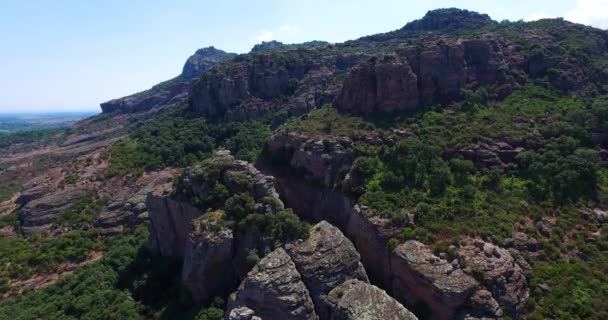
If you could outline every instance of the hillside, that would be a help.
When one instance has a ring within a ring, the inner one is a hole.
[[[143,92],[100,104],[104,113],[81,121],[67,129],[0,135],[0,318],[116,319],[608,319],[608,32],[556,18],[527,22],[493,21],[488,15],[452,8],[431,11],[400,29],[332,45],[319,40],[301,44],[261,43],[246,54],[231,54],[212,47],[199,50],[186,61],[182,74]]]

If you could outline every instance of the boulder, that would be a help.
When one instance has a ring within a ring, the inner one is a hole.
[[[361,319],[378,320],[414,320],[418,318],[384,291],[368,283],[353,279],[346,281],[332,290],[328,296],[328,300],[331,305],[330,317],[327,319],[336,320],[357,320]]]
[[[330,308],[327,296],[332,289],[349,279],[357,279],[367,283],[369,282],[365,271],[360,261],[360,256],[351,242],[335,227],[323,221],[311,228],[308,240],[291,243],[285,246],[287,252],[293,261],[311,295],[312,299],[316,306],[319,318],[326,319]]]
[[[313,302],[305,285],[293,262],[284,249],[279,248],[262,259],[249,273],[236,292],[231,296],[227,306],[228,314],[232,315],[236,310],[245,307],[253,314],[264,319],[303,319],[308,320],[319,319],[315,311]]]

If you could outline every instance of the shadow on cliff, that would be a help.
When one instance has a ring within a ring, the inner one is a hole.
[[[146,311],[147,316],[162,319],[179,319],[188,320],[193,319],[202,307],[193,303],[188,290],[182,286],[180,277],[182,264],[180,259],[165,257],[143,245],[138,250],[137,257],[121,271],[117,280],[117,287],[131,292],[134,299],[139,302]]]

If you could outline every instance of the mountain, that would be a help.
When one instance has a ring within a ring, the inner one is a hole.
[[[182,74],[141,93],[102,104],[103,114],[83,120],[66,130],[24,132],[0,136],[0,253],[0,292],[4,293],[0,317],[44,318],[229,319],[605,319],[608,315],[606,282],[608,271],[608,32],[556,18],[527,22],[493,21],[488,15],[452,8],[435,10],[397,30],[334,44],[318,41],[301,44],[261,43],[246,54],[233,55],[211,47],[199,50],[186,61]]]

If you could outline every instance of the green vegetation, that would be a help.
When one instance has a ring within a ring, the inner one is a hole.
[[[8,213],[10,214],[1,215],[0,218],[0,228],[3,228],[7,226],[15,226],[17,222],[18,219],[16,214],[14,213]]]
[[[131,233],[105,241],[105,255],[101,261],[79,269],[72,275],[68,276],[47,288],[37,290],[12,299],[0,305],[0,318],[21,320],[48,319],[192,319],[220,320],[223,313],[223,301],[217,299],[207,308],[192,304],[186,290],[179,285],[179,274],[180,264],[174,260],[162,257],[149,251],[144,245],[149,234],[147,226],[140,226]]]
[[[349,191],[361,202],[403,228],[400,237],[389,241],[389,247],[408,239],[417,239],[440,246],[457,241],[463,235],[474,235],[493,238],[497,243],[510,236],[515,222],[526,227],[527,234],[538,239],[544,257],[527,276],[533,293],[528,308],[530,319],[607,319],[608,288],[604,279],[608,279],[607,230],[583,219],[579,208],[608,206],[608,169],[601,159],[593,137],[608,130],[608,97],[580,98],[564,96],[539,82],[531,83],[499,102],[489,102],[487,88],[466,92],[466,99],[447,110],[432,108],[416,114],[359,117],[341,114],[327,107],[289,121],[278,130],[302,132],[319,139],[334,139],[345,134],[355,141],[355,159],[351,173],[355,177]],[[488,166],[465,159],[459,151],[473,146],[492,145],[505,142],[526,151],[514,153],[505,166]],[[542,236],[533,225],[547,215],[556,219],[551,237]],[[373,146],[367,143],[369,136],[393,142]],[[406,226],[407,215],[415,212],[415,226]]]
[[[298,118],[292,118],[278,129],[283,132],[304,132],[313,137],[320,138],[328,135],[337,136],[348,136],[354,139],[361,137],[364,134],[372,132],[377,127],[369,119],[365,120],[360,117],[337,113],[337,110],[329,105],[327,105],[317,110],[315,110]]]
[[[37,145],[42,144],[49,141],[58,135],[64,132],[66,130],[63,128],[48,128],[46,129],[42,129],[26,131],[0,135],[0,149],[9,147],[10,146],[18,144],[32,143],[36,143]]]
[[[96,214],[100,211],[101,207],[105,204],[105,200],[92,193],[87,193],[84,197],[73,203],[70,207],[66,209],[64,213],[58,220],[57,224],[66,227],[73,227],[82,224],[92,224],[95,220]]]
[[[528,276],[532,294],[531,300],[535,302],[538,306],[531,315],[529,319],[606,319],[608,315],[608,307],[605,302],[608,295],[608,286],[605,280],[608,273],[608,250],[608,239],[604,240],[595,245],[590,246],[591,254],[586,261],[577,260],[569,262],[543,262],[538,264]],[[545,284],[549,288],[546,293],[538,285]]]
[[[267,124],[261,121],[239,122],[212,124],[200,117],[189,117],[184,108],[178,108],[149,122],[133,131],[128,139],[115,143],[109,153],[111,165],[106,172],[107,177],[121,176],[125,175],[138,176],[145,170],[150,170],[173,166],[184,167],[209,157],[214,150],[221,147],[229,148],[238,158],[254,162],[263,147],[263,143],[270,135],[270,130]]]
[[[0,257],[0,278],[13,280],[18,279],[26,279],[39,272],[54,272],[62,263],[76,263],[85,261],[91,252],[101,249],[101,243],[98,235],[92,231],[73,231],[63,235],[48,239],[41,236],[24,238],[10,239],[0,237],[0,251],[2,254]]]

